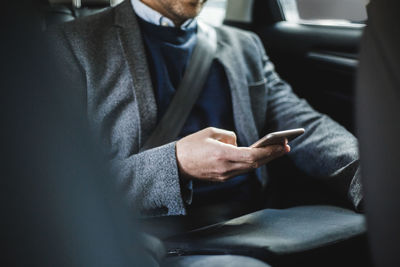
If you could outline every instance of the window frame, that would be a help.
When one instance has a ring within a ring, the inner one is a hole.
[[[287,22],[301,25],[322,27],[339,28],[340,28],[363,29],[366,25],[366,21],[362,23],[355,23],[347,20],[333,19],[329,19],[311,20],[301,19],[298,12],[296,13],[292,13],[292,16],[298,17],[295,19],[290,19],[288,15],[291,11],[287,10],[284,3],[282,2],[286,0],[276,0],[276,1],[281,13],[282,19]],[[296,1],[298,0],[293,0]]]

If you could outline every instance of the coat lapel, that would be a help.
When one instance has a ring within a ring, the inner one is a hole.
[[[246,146],[250,145],[259,139],[258,133],[252,112],[250,96],[249,94],[247,80],[243,68],[244,66],[238,60],[236,56],[237,51],[234,51],[231,46],[220,42],[218,46],[217,55],[218,60],[221,62],[225,70],[231,90],[232,102],[235,126],[241,145]]]
[[[138,22],[135,16],[131,2],[127,0],[115,8],[115,21],[114,25],[118,28],[118,34],[119,40],[124,56],[124,60],[127,60],[131,75],[131,79],[133,83],[134,93],[139,115],[139,127],[139,147],[142,147],[147,139],[151,134],[155,127],[157,120],[157,108],[149,70],[142,36]]]
[[[231,45],[220,42],[217,51],[217,57],[224,67],[231,89],[232,102],[236,131],[242,146],[249,146],[258,140],[260,137],[258,133],[251,106],[251,101],[247,81],[243,64],[239,62],[236,56],[237,51],[234,51]],[[267,184],[267,174],[266,167],[264,166],[256,170],[256,175],[263,189]]]

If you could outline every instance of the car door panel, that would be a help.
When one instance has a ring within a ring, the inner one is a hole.
[[[358,65],[358,48],[362,33],[362,27],[340,27],[300,24],[283,21],[261,28],[257,31],[263,42],[269,55],[276,66],[278,73],[291,84],[294,90],[299,96],[307,99],[311,105],[319,111],[328,114],[351,131],[353,131],[354,79]]]

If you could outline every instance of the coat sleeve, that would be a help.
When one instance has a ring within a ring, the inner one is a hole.
[[[305,134],[291,142],[292,151],[288,154],[297,167],[307,175],[324,180],[340,193],[346,195],[356,209],[360,209],[362,200],[362,191],[360,180],[358,142],[356,138],[343,127],[326,115],[320,113],[313,109],[304,99],[300,99],[292,90],[289,84],[283,81],[275,71],[273,63],[269,59],[259,38],[254,36],[262,61],[264,74],[267,82],[266,86],[267,90],[268,103],[267,112],[267,123],[270,129],[276,131],[297,128],[305,128]]]
[[[116,159],[112,160],[112,165],[113,171],[116,175],[119,187],[127,194],[128,201],[141,211],[142,215],[151,217],[153,216],[176,215],[185,215],[186,211],[182,195],[178,168],[176,158],[175,141],[168,144],[141,152],[126,159]]]
[[[147,217],[171,215],[182,215],[186,214],[184,198],[181,193],[181,186],[176,158],[175,141],[163,146],[148,150],[140,153],[134,154],[127,158],[122,158],[116,157],[110,159],[112,169],[117,184],[117,188],[127,196],[128,204],[134,209],[140,211],[143,216]],[[80,63],[69,38],[61,26],[49,29],[47,35],[51,49],[57,60],[57,65],[68,83],[68,90],[74,91],[76,96],[82,106],[86,106],[87,101],[86,90],[86,76],[84,67]]]

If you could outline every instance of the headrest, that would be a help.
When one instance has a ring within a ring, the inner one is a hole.
[[[71,5],[71,4],[75,7],[79,8],[83,6],[114,6],[118,4],[124,0],[48,0],[50,4],[65,5]]]

